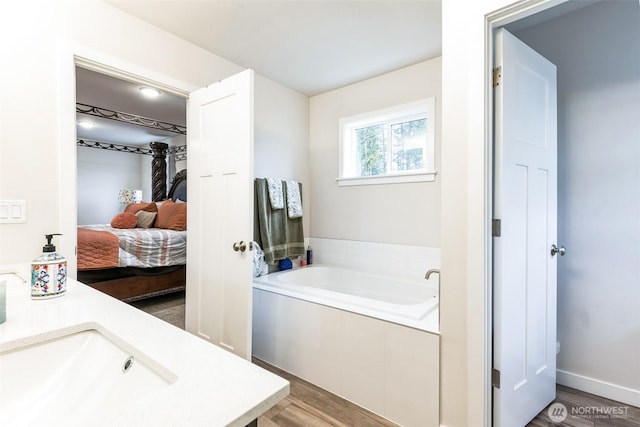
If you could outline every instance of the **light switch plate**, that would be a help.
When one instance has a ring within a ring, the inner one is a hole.
[[[26,200],[0,200],[0,223],[26,223]]]

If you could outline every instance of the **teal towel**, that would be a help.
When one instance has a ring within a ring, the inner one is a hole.
[[[287,213],[287,209],[272,210],[268,190],[267,179],[257,178],[255,182],[254,213],[254,239],[262,248],[265,254],[265,259],[268,264],[274,265],[280,260],[287,258],[294,258],[305,254],[302,217],[290,218]],[[300,185],[300,194],[302,194],[301,183]]]

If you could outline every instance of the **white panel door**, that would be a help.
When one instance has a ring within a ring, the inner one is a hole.
[[[556,367],[556,257],[552,256],[550,250],[556,239],[557,193],[556,67],[551,63],[505,30],[501,28],[496,35],[496,67],[501,67],[501,81],[495,89],[495,120],[494,217],[501,220],[501,235],[493,239],[494,255],[494,347],[493,352],[494,368],[500,371],[500,385],[494,388],[494,425],[509,427],[523,426],[555,399]]]
[[[246,359],[251,358],[252,261],[249,243],[253,238],[253,70],[248,70],[190,94],[188,104],[188,198],[192,209],[188,210],[187,278],[186,303],[186,330],[195,334]],[[234,250],[234,244],[244,242],[244,250]]]

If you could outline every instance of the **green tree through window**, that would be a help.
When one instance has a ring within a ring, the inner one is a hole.
[[[385,125],[375,125],[363,128],[356,129],[356,135],[358,151],[358,156],[360,160],[360,176],[368,176],[385,175],[387,168],[385,138]]]
[[[426,119],[415,120],[391,125],[392,151],[392,171],[406,171],[420,169],[424,168],[423,141],[426,139],[427,123]]]
[[[435,98],[432,97],[339,119],[339,176],[337,180],[339,186],[364,185],[412,182],[434,181],[436,176],[434,155],[435,147]]]

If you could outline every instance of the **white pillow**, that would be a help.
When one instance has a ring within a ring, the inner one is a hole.
[[[153,224],[155,220],[157,213],[155,212],[147,212],[140,210],[135,215],[137,218],[137,227],[142,228],[150,228]]]

